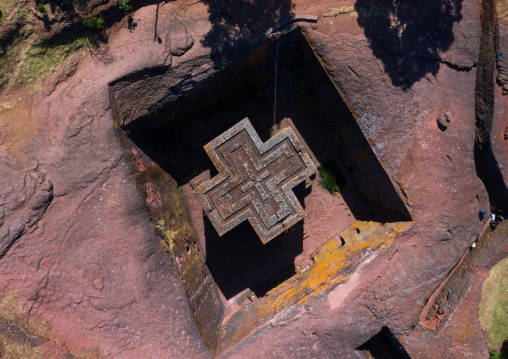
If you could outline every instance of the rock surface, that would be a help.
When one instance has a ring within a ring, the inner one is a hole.
[[[387,11],[392,2],[375,7],[369,2],[344,1],[344,6],[355,6],[358,18],[345,13],[331,18],[321,18],[337,2],[256,2],[257,10],[250,19],[249,4],[229,5],[214,1],[197,2],[185,0],[144,7],[133,14],[134,29],[125,20],[112,27],[108,43],[80,62],[58,81],[49,79],[43,92],[19,90],[1,94],[0,106],[0,295],[20,304],[24,316],[50,324],[48,338],[62,342],[72,353],[117,358],[211,358],[192,318],[175,264],[162,248],[116,138],[107,85],[125,76],[148,69],[143,76],[152,76],[153,84],[141,95],[154,101],[120,115],[128,121],[154,110],[169,86],[188,91],[260,41],[265,30],[293,12],[321,16],[314,31],[309,24],[302,25],[308,39],[351,110],[378,158],[408,204],[414,224],[384,252],[364,263],[347,282],[281,315],[223,357],[233,358],[260,357],[290,358],[307,357],[356,357],[355,349],[387,324],[414,357],[431,357],[437,340],[426,333],[427,346],[421,346],[414,338],[419,335],[415,328],[424,303],[462,256],[481,229],[477,211],[489,209],[488,195],[476,172],[474,153],[476,63],[479,51],[479,2],[463,0],[459,8],[451,8],[447,24],[428,25],[438,2],[415,2],[398,9],[400,24],[394,28]],[[498,90],[494,128],[506,128],[506,99]],[[484,345],[461,346],[455,353],[464,357],[485,358]],[[435,118],[449,110],[455,119],[445,132],[439,130]],[[506,142],[498,142],[495,153],[506,169]],[[171,80],[157,75],[158,67],[173,70]],[[450,345],[463,344],[451,331],[446,342]],[[478,300],[478,287],[467,297]],[[137,93],[124,100],[136,103]],[[414,49],[407,45],[423,38]],[[265,13],[265,20],[254,19]]]
[[[437,120],[438,125],[443,128],[445,128],[450,124],[451,120],[451,111],[447,111],[439,115],[439,116]]]
[[[11,158],[7,157],[5,162],[0,162],[0,169],[6,184],[2,189],[0,196],[0,260],[20,237],[25,233],[34,231],[37,226],[37,222],[43,217],[53,197],[53,188],[52,183],[48,180],[43,178],[45,176],[37,171],[38,163],[34,161],[28,163],[27,169],[22,169],[20,163]]]

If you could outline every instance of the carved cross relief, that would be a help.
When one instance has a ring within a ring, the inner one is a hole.
[[[264,244],[291,227],[305,217],[304,210],[292,190],[295,186],[304,181],[316,172],[316,167],[311,158],[307,149],[292,128],[286,127],[263,144],[247,117],[240,122],[207,144],[204,148],[218,171],[218,175],[195,185],[195,192],[203,209],[218,233],[222,235],[244,221],[248,220]]]

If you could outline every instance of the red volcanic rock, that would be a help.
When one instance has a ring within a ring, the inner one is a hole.
[[[446,112],[440,115],[439,116],[437,120],[439,126],[445,128],[450,124],[451,120],[451,113],[450,111],[446,111]]]
[[[7,157],[0,164],[0,168],[5,180],[6,185],[2,191],[0,211],[0,259],[4,256],[12,245],[25,233],[33,231],[38,222],[45,213],[48,206],[53,198],[53,187],[50,181],[44,179],[44,175],[37,171],[38,163],[34,161],[30,162],[25,170],[21,164],[11,157]]]
[[[50,325],[47,335],[53,344],[62,342],[72,353],[115,358],[210,358],[191,313],[177,267],[182,265],[182,259],[169,256],[161,245],[145,206],[159,202],[154,183],[146,182],[143,189],[137,187],[127,160],[133,155],[139,172],[149,168],[140,154],[123,154],[114,130],[113,112],[117,110],[125,125],[156,112],[161,101],[171,101],[192,90],[265,40],[264,31],[293,12],[320,16],[316,27],[302,24],[302,32],[354,116],[363,134],[410,212],[413,224],[386,249],[354,267],[354,274],[333,287],[289,308],[224,356],[230,358],[355,357],[355,349],[386,325],[407,345],[409,354],[432,353],[435,337],[428,336],[428,347],[414,343],[415,327],[425,302],[462,256],[481,229],[478,212],[489,208],[487,192],[477,175],[474,152],[475,134],[475,92],[480,30],[478,1],[465,0],[445,14],[435,15],[440,1],[406,3],[395,10],[391,1],[375,7],[363,1],[347,1],[342,5],[355,7],[354,13],[322,18],[327,11],[338,6],[334,1],[315,3],[296,0],[292,2],[257,2],[228,6],[211,2],[181,1],[143,7],[132,15],[136,26],[129,30],[125,20],[112,27],[108,43],[48,82],[44,92],[21,92],[22,102],[14,90],[0,97],[0,293],[22,307],[19,316]],[[498,91],[494,127],[505,128],[506,99]],[[115,82],[127,95],[117,103],[120,109],[112,108],[108,86]],[[454,114],[446,131],[439,130],[436,120],[446,110]],[[118,80],[138,76],[151,80],[142,88]],[[464,347],[461,356],[480,357],[483,345]],[[496,145],[495,151],[503,168],[506,146]],[[168,223],[168,230],[177,230],[182,223]],[[402,26],[395,26],[388,14],[394,14]],[[467,298],[478,300],[478,287]],[[458,339],[447,341],[454,346]]]

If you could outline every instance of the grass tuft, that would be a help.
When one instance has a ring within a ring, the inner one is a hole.
[[[508,355],[506,345],[508,338],[508,257],[499,262],[491,271],[488,278],[485,281],[482,288],[482,298],[480,304],[480,321],[482,328],[486,334],[487,338],[487,343],[492,352],[491,355],[493,357],[499,353],[499,358],[504,358]]]
[[[16,87],[29,85],[43,80],[53,75],[62,64],[66,62],[69,56],[75,52],[87,48],[95,48],[93,41],[90,41],[91,36],[86,32],[73,37],[58,42],[48,43],[44,43],[30,46],[25,53],[18,70],[14,84]]]
[[[132,11],[133,10],[133,6],[130,4],[130,0],[121,0],[119,6],[119,7],[122,11],[123,9],[126,14]]]
[[[327,160],[322,163],[318,168],[318,172],[322,179],[319,183],[322,187],[329,191],[332,195],[343,190],[346,184],[345,178],[340,170],[333,160]]]
[[[17,0],[0,0],[0,24],[2,23],[9,14],[16,4]]]
[[[355,8],[354,6],[341,6],[343,7],[330,9],[327,13],[322,16],[325,17],[335,17],[341,14],[349,14],[356,13]]]
[[[27,17],[26,9],[17,8],[3,25],[2,29],[0,32],[0,89],[8,83],[14,71],[22,56],[23,49],[33,31],[30,20]]]

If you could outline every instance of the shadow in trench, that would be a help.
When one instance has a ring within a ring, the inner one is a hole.
[[[508,339],[505,339],[503,343],[501,349],[501,353],[500,351],[501,357],[503,359],[508,358]]]
[[[214,279],[224,296],[228,300],[249,287],[258,296],[263,296],[270,290],[291,277],[296,273],[294,262],[296,257],[303,252],[304,228],[304,220],[300,221],[285,232],[265,244],[263,244],[247,220],[242,223],[222,236],[218,234],[208,218],[204,216],[204,229],[206,245],[206,263]],[[300,203],[304,206],[303,198],[311,192],[303,184],[295,187],[294,191]]]
[[[295,274],[294,260],[303,250],[303,220],[296,224],[286,233],[280,235],[264,245],[251,227],[250,223],[246,221],[220,237],[208,219],[204,217],[205,227],[206,249],[206,263],[214,279],[224,296],[229,299],[248,288],[254,291],[258,295],[263,295],[282,281],[273,278],[281,272],[285,272],[289,268],[292,273],[288,278]]]
[[[384,326],[379,333],[375,335],[359,347],[355,349],[366,353],[368,358],[379,359],[412,359],[388,327]]]
[[[478,176],[482,181],[488,194],[491,207],[491,210],[503,209],[507,208],[508,202],[508,189],[504,181],[504,178],[498,163],[493,153],[490,142],[482,144],[476,143],[475,145],[474,154],[476,169]]]
[[[210,168],[213,178],[215,169],[203,147],[206,143],[227,130],[247,115],[264,142],[273,124],[275,59],[278,45],[279,55],[277,122],[285,117],[290,118],[319,163],[332,159],[344,174],[347,184],[341,194],[356,218],[361,220],[396,221],[411,218],[408,211],[367,141],[350,110],[346,105],[300,33],[294,32],[280,39],[278,44],[272,43],[253,54],[245,63],[224,71],[190,93],[158,110],[157,114],[135,120],[125,128],[130,138],[151,158],[173,177],[181,186]]]
[[[495,5],[495,1],[491,0],[484,0],[482,4],[480,54],[477,71],[477,75],[475,91],[475,104],[476,126],[474,156],[477,175],[482,181],[487,191],[492,209],[505,208],[508,203],[508,188],[499,164],[494,154],[492,146],[492,130],[494,118],[495,95],[496,85],[494,79],[496,68],[496,57],[498,46],[497,40],[498,32]]]
[[[356,0],[355,9],[358,14],[358,23],[363,29],[374,55],[381,60],[394,85],[407,89],[428,74],[436,75],[440,66],[440,53],[448,50],[454,40],[453,25],[461,20],[462,0],[418,0],[414,1],[394,0]]]

